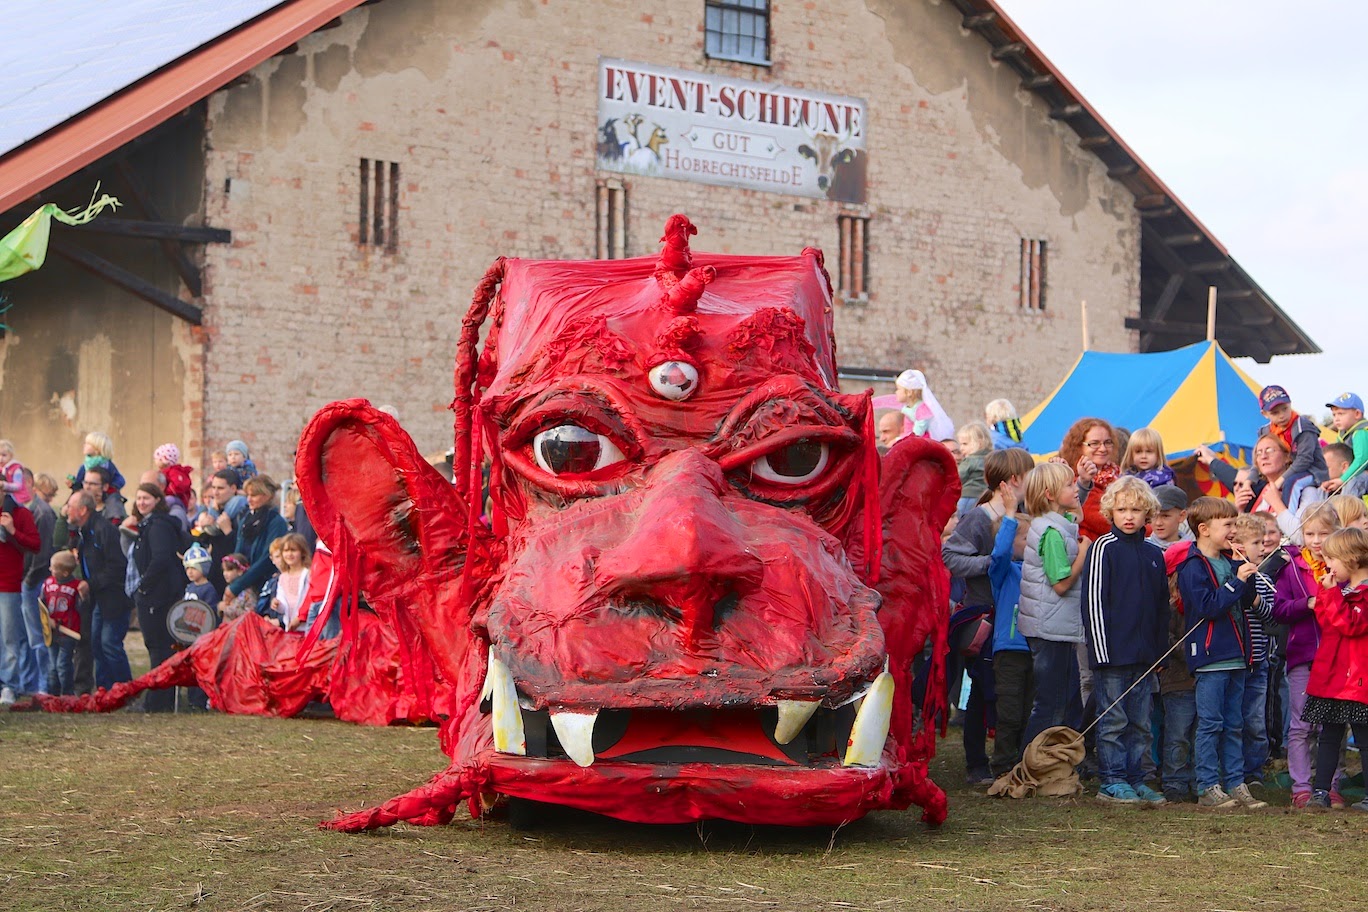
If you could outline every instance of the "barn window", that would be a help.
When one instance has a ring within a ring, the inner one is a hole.
[[[846,300],[866,300],[868,296],[869,270],[868,216],[853,214],[840,214],[838,218],[839,242],[839,294]]]
[[[1046,242],[1042,240],[1033,240],[1023,238],[1020,243],[1019,307],[1024,310],[1044,311],[1045,306],[1046,268]]]
[[[363,247],[377,247],[392,253],[398,248],[398,205],[400,172],[398,163],[361,158],[359,170],[359,201],[358,244]]]
[[[769,0],[705,0],[705,52],[708,57],[757,64],[769,64],[769,35],[770,17]]]
[[[596,255],[598,259],[621,259],[626,257],[627,237],[627,213],[626,188],[619,179],[605,179],[597,182],[597,213],[596,224],[597,232]]]

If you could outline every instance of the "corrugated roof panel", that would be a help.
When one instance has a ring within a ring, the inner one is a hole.
[[[278,0],[8,0],[3,15],[9,26],[7,40],[0,42],[0,156],[13,150],[193,50],[283,3]]]

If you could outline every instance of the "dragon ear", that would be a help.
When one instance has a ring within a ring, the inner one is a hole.
[[[356,578],[351,581],[379,613],[395,627],[405,648],[422,647],[448,680],[453,682],[460,658],[459,631],[467,628],[468,618],[458,616],[463,609],[453,598],[464,564],[467,539],[467,511],[447,480],[421,456],[412,440],[395,419],[360,398],[332,403],[317,413],[302,433],[296,457],[296,476],[307,511],[321,537],[344,565],[355,566]]]

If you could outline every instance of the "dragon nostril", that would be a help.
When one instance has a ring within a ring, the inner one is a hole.
[[[719,629],[729,616],[739,605],[740,596],[737,592],[733,591],[726,594],[716,602],[713,612],[713,629]]]

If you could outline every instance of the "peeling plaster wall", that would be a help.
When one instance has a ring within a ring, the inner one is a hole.
[[[660,2],[586,4],[560,0],[387,0],[345,14],[339,26],[301,40],[298,52],[257,66],[248,82],[210,98],[206,218],[234,230],[234,245],[207,250],[206,431],[211,444],[244,437],[269,471],[286,474],[297,433],[313,410],[338,397],[362,396],[398,406],[402,420],[425,452],[449,446],[451,378],[457,326],[476,280],[496,256],[585,258],[594,254],[596,79],[600,55],[860,96],[869,103],[870,299],[836,309],[841,363],[876,368],[923,367],[938,395],[960,422],[978,416],[983,401],[1006,394],[1025,411],[1057,384],[1079,350],[1079,300],[1087,298],[1095,348],[1135,350],[1123,317],[1139,312],[1139,223],[1130,194],[991,56],[985,41],[961,29],[953,6],[929,0],[830,0],[821,4],[774,3],[772,67],[709,61],[702,52],[702,5]],[[682,210],[701,226],[698,248],[739,253],[796,253],[809,243],[825,248],[834,271],[838,243],[836,203],[662,179],[629,177],[628,255],[654,253],[665,217]],[[359,159],[401,164],[399,251],[393,254],[357,246]],[[1020,239],[1043,239],[1049,245],[1047,307],[1042,314],[1017,308]]]

